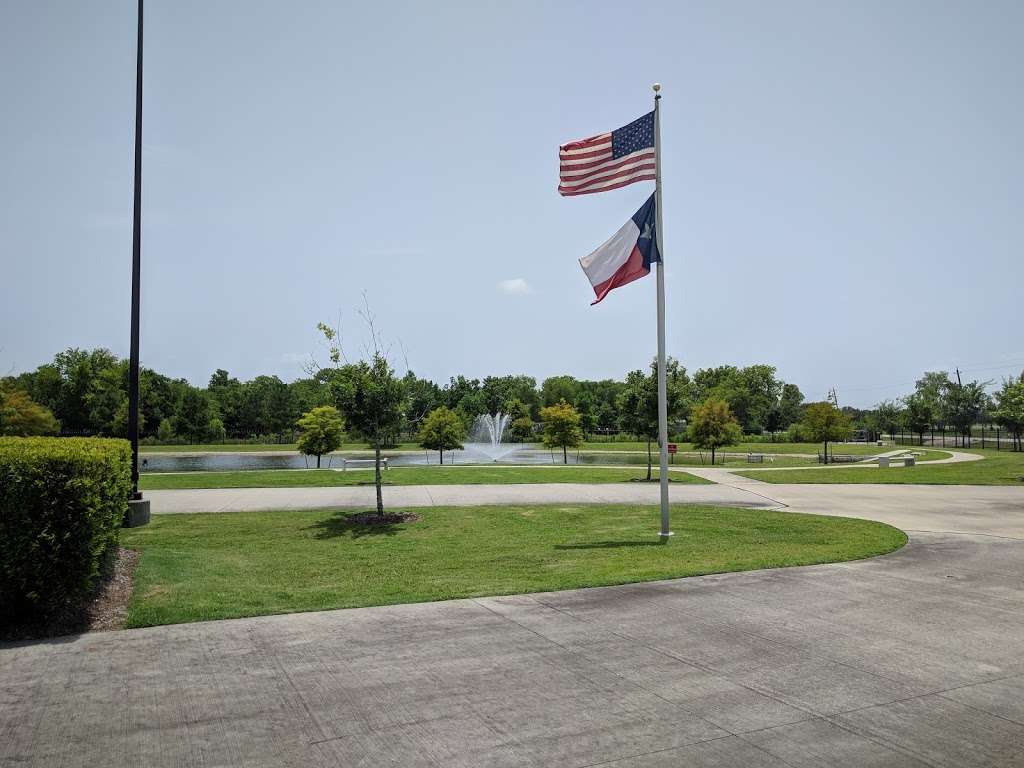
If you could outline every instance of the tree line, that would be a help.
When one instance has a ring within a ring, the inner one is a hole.
[[[1024,373],[1003,380],[1000,387],[992,394],[987,393],[992,381],[981,382],[976,380],[963,382],[958,371],[955,380],[946,372],[926,372],[916,381],[914,391],[901,398],[879,402],[872,410],[846,409],[856,424],[870,436],[893,435],[902,429],[917,436],[919,443],[924,443],[925,436],[951,429],[961,445],[970,447],[974,429],[978,425],[994,425],[1002,428],[1010,439],[1012,450],[1023,450],[1022,439],[1024,432]]]
[[[653,366],[648,370],[631,371],[621,380],[584,380],[565,374],[541,380],[525,375],[488,376],[481,379],[458,375],[442,385],[408,372],[396,378],[401,411],[382,440],[385,447],[418,433],[425,417],[440,406],[451,410],[468,430],[478,415],[505,412],[511,416],[509,440],[528,441],[539,437],[542,409],[565,402],[577,412],[582,435],[623,433],[641,438],[656,431],[656,384]],[[140,435],[144,442],[189,443],[228,441],[291,442],[297,437],[297,421],[316,407],[338,404],[341,366],[332,366],[290,382],[266,374],[244,381],[219,368],[202,388],[142,366],[140,373]],[[68,349],[32,371],[0,379],[0,387],[10,402],[11,424],[18,420],[12,415],[34,409],[29,432],[74,435],[126,436],[128,363],[105,349]],[[678,432],[693,406],[713,397],[726,401],[744,433],[752,434],[767,430],[783,430],[799,420],[803,397],[796,385],[779,380],[772,365],[723,366],[698,370],[692,377],[676,360],[669,360],[667,368],[671,418]]]
[[[541,411],[565,403],[575,411],[581,437],[616,434],[657,444],[657,390],[654,364],[646,370],[629,371],[622,379],[586,380],[563,374],[539,381],[528,375],[487,376],[481,379],[458,375],[442,385],[408,372],[400,377],[388,368],[395,384],[396,415],[380,433],[382,447],[387,448],[406,438],[416,439],[429,413],[443,407],[467,430],[479,414],[508,413],[511,417],[508,440],[526,442],[543,438]],[[140,435],[145,443],[198,443],[223,441],[292,442],[301,431],[298,420],[317,407],[340,405],[343,365],[333,365],[288,383],[267,374],[243,381],[218,368],[203,388],[144,367],[140,370]],[[0,434],[126,435],[128,363],[105,349],[70,349],[56,354],[52,361],[28,372],[0,379]],[[842,408],[852,427],[869,440],[905,429],[923,441],[928,432],[951,429],[969,446],[974,424],[1001,425],[1017,450],[1021,450],[1024,427],[1024,374],[1005,380],[993,394],[988,394],[989,382],[953,380],[947,372],[925,372],[907,396],[881,402],[871,409]],[[806,402],[798,387],[779,378],[774,367],[763,364],[740,367],[728,365],[700,369],[691,374],[671,357],[667,364],[670,434],[681,439],[696,409],[710,401],[724,402],[742,435],[770,433],[792,441],[815,440],[805,427]],[[360,432],[350,426],[351,438]]]

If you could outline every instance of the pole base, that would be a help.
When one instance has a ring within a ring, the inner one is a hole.
[[[128,510],[123,521],[123,527],[127,528],[131,528],[143,526],[150,522],[150,500],[140,498],[138,499],[130,499],[128,503]]]
[[[663,537],[666,538],[674,535],[674,532],[668,531],[670,532],[659,532],[659,537]]]

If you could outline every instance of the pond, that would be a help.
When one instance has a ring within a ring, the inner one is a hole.
[[[195,453],[185,455],[165,454],[143,454],[140,458],[140,471],[144,473],[155,472],[226,471],[315,468],[317,459],[290,452]],[[487,455],[475,450],[445,452],[445,464],[562,464],[561,451],[552,452],[533,446],[523,446],[503,455],[494,463]],[[646,464],[644,454],[606,452],[577,454],[570,451],[567,463],[584,465],[631,464]],[[390,466],[421,466],[438,464],[438,452],[385,452],[381,455],[388,457]],[[341,468],[342,459],[373,459],[372,452],[325,455],[321,463],[321,468]]]

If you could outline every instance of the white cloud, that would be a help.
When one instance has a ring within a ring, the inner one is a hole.
[[[499,281],[497,285],[498,289],[502,292],[509,295],[526,295],[534,293],[532,286],[523,278],[512,278]]]

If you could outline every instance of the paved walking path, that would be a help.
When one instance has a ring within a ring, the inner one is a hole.
[[[409,507],[497,504],[584,503],[622,503],[655,504],[659,502],[658,484],[626,483],[537,483],[530,484],[389,486],[384,489],[387,504]],[[311,509],[333,507],[367,507],[375,504],[375,489],[371,486],[345,486],[341,487],[191,489],[146,491],[153,513],[218,512]],[[698,503],[758,507],[775,506],[766,496],[775,497],[768,484],[740,477],[733,473],[745,468],[689,467],[675,469],[710,480],[719,485],[671,485],[670,498],[675,503]],[[931,463],[949,463],[978,460],[980,455],[951,451],[951,456]],[[873,465],[853,464],[864,469],[884,471]],[[751,471],[786,471],[786,468],[759,468]],[[834,466],[819,468],[829,472]]]
[[[886,468],[880,468],[875,460],[876,457],[867,457],[862,461],[847,463],[798,467],[767,467],[761,466],[720,468],[716,467],[712,468],[695,467],[687,469],[693,474],[704,477],[709,477],[703,472],[736,472],[740,471],[749,472],[798,470],[805,470],[810,469],[828,471],[843,468],[855,467],[865,469],[873,469],[884,472]],[[918,461],[917,465],[925,465],[959,463],[983,460],[985,456],[978,454],[953,451],[945,451],[951,455],[944,458]],[[888,451],[878,456],[898,456],[913,452],[913,448]]]
[[[533,483],[525,484],[398,486],[386,486],[383,491],[386,504],[403,507],[497,504],[542,504],[619,503],[658,504],[660,491],[656,483]],[[147,491],[153,513],[206,512],[221,512],[339,507],[366,507],[375,505],[375,488],[371,486],[175,490]],[[774,505],[755,493],[727,486],[680,484],[670,486],[670,497],[673,502],[763,507]]]
[[[673,486],[673,493],[711,489],[786,505],[791,509],[890,520],[911,529],[909,546],[887,556],[851,563],[748,572],[597,589],[290,615],[103,633],[0,648],[0,766],[532,766],[642,768],[661,766],[748,766],[752,768],[894,766],[1024,766],[1024,488],[964,487],[769,485],[741,478],[722,478],[734,486]],[[528,485],[472,488],[527,489]]]

